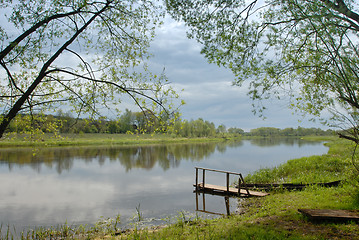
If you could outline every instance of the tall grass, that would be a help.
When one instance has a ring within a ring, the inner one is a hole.
[[[119,231],[120,215],[118,215],[114,218],[104,218],[100,219],[97,223],[92,226],[87,225],[73,226],[66,223],[62,225],[55,227],[51,227],[47,228],[43,227],[38,227],[32,230],[27,230],[20,233],[8,226],[4,229],[2,225],[0,228],[0,240],[20,239],[23,240],[48,239],[88,239],[101,238],[105,236],[109,236],[117,234]]]

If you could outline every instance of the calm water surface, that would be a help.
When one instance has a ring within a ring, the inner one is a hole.
[[[29,149],[0,149],[0,224],[14,226],[18,229],[33,228],[37,226],[56,226],[66,222],[73,225],[82,224],[93,224],[102,217],[114,217],[120,213],[123,226],[128,226],[136,216],[136,208],[140,211],[145,221],[151,224],[161,224],[167,221],[165,217],[177,216],[179,211],[188,214],[195,214],[196,206],[195,196],[192,185],[195,180],[194,166],[238,172],[244,175],[264,167],[273,167],[294,158],[305,156],[323,154],[328,150],[322,143],[291,139],[276,140],[246,140],[235,142],[222,143],[176,144],[145,146],[122,146],[63,148]],[[206,197],[206,210],[221,213],[226,213],[223,197]],[[206,177],[208,183],[219,184],[225,184],[225,176],[213,174]],[[235,211],[237,203],[231,200],[231,208]]]

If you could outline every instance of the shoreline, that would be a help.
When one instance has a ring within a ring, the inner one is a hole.
[[[0,139],[0,148],[25,147],[59,147],[78,146],[109,145],[114,146],[119,145],[139,145],[160,144],[183,143],[201,143],[212,142],[231,141],[246,140],[269,139],[278,139],[282,138],[297,139],[301,139],[309,141],[329,141],[335,139],[335,136],[307,136],[301,137],[297,136],[285,137],[262,137],[254,136],[250,137],[246,136],[232,136],[200,137],[187,138],[172,136],[164,134],[106,134],[98,133],[96,134],[65,134],[57,136],[50,134],[41,135],[38,139],[31,139],[29,136],[17,134]]]
[[[46,135],[39,139],[26,139],[22,135],[0,140],[0,148],[23,147],[53,147],[76,146],[111,145],[141,145],[156,144],[179,143],[196,143],[215,142],[237,140],[241,140],[241,137],[219,137],[191,138],[175,137],[163,134],[142,134],[138,135],[120,134],[65,134],[55,138],[50,135]]]
[[[357,176],[351,172],[351,162],[347,160],[351,155],[352,143],[341,140],[330,141],[327,137],[326,145],[330,147],[328,153],[320,156],[305,157],[298,159],[293,159],[277,167],[259,170],[246,177],[246,182],[292,182],[301,181],[317,182],[323,180],[335,180],[339,178],[346,180],[338,187],[326,188],[315,186],[309,187],[301,191],[288,191],[282,190],[272,191],[270,196],[263,198],[251,198],[240,202],[243,211],[239,214],[217,219],[189,219],[179,216],[176,223],[138,229],[139,225],[125,230],[115,231],[117,222],[107,223],[102,230],[95,222],[93,226],[77,226],[73,229],[69,226],[65,225],[48,229],[38,228],[40,235],[67,237],[78,239],[170,239],[192,239],[219,238],[251,238],[260,239],[266,236],[276,239],[315,239],[322,238],[347,239],[359,237],[359,225],[349,223],[341,224],[333,223],[327,224],[313,223],[299,213],[297,209],[304,208],[359,209],[359,201],[350,193],[357,192],[357,186],[354,184]],[[203,138],[200,142],[206,142]],[[2,234],[7,231],[3,229]],[[164,142],[156,142],[161,144]]]

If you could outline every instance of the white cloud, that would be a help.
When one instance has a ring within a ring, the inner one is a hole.
[[[184,89],[180,96],[187,104],[181,108],[183,118],[187,120],[201,118],[213,122],[217,125],[224,124],[228,127],[239,127],[244,129],[248,129],[266,126],[271,126],[280,128],[301,126],[308,127],[321,127],[321,124],[313,124],[302,117],[293,115],[291,110],[288,108],[289,104],[288,100],[284,100],[280,101],[276,100],[265,101],[264,104],[267,109],[265,113],[266,120],[253,115],[252,109],[252,103],[250,99],[247,95],[248,85],[246,83],[240,88],[232,85],[235,76],[227,69],[220,68],[214,64],[209,64],[205,58],[200,53],[201,46],[193,39],[188,39],[186,35],[186,28],[183,23],[179,23],[167,17],[165,23],[157,32],[157,36],[151,47],[154,56],[151,60],[151,67],[157,71],[161,71],[165,66],[165,72],[175,89]]]

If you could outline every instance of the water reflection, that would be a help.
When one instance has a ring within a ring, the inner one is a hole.
[[[261,138],[251,139],[250,141],[252,145],[260,146],[261,147],[265,147],[281,145],[289,146],[298,145],[299,147],[309,144],[307,143],[309,142],[299,138],[281,138],[277,137],[279,138]],[[314,141],[310,143],[313,145],[320,145],[323,143],[321,142],[316,142]]]
[[[237,198],[231,198],[227,196],[222,196],[211,194],[203,193],[205,192],[194,191],[195,197],[195,199],[196,211],[208,214],[227,216],[231,216],[229,215],[234,214],[238,211],[238,202]],[[221,203],[221,199],[223,200]]]
[[[43,165],[50,169],[54,168],[60,174],[64,171],[69,171],[72,169],[74,160],[81,160],[88,163],[97,162],[101,167],[107,159],[112,162],[118,161],[128,171],[134,168],[152,169],[157,164],[164,170],[178,167],[181,160],[201,161],[213,154],[216,150],[223,153],[229,148],[234,148],[243,145],[242,141],[234,142],[207,143],[187,144],[174,144],[143,146],[114,146],[106,147],[102,146],[90,147],[73,147],[51,148],[40,148],[38,149],[24,148],[0,149],[0,163],[4,165],[7,164],[10,171],[16,166],[29,166],[36,171],[40,172]]]
[[[127,172],[131,170],[140,168],[149,170],[158,165],[164,170],[178,167],[181,160],[201,161],[209,157],[216,151],[223,154],[229,150],[244,146],[244,141],[226,141],[228,142],[185,144],[171,144],[144,146],[118,146],[74,147],[42,148],[6,148],[0,149],[0,164],[7,165],[10,171],[15,167],[29,166],[35,171],[40,173],[43,166],[50,169],[55,169],[59,175],[64,171],[70,171],[73,167],[75,160],[81,160],[87,163],[92,163],[97,162],[101,167],[107,159],[112,162],[120,162]],[[290,138],[262,138],[249,140],[252,146],[267,147],[283,145],[288,146],[298,145],[299,147],[308,145],[308,142],[300,139]],[[322,146],[321,142],[311,142],[310,145],[314,145]]]

